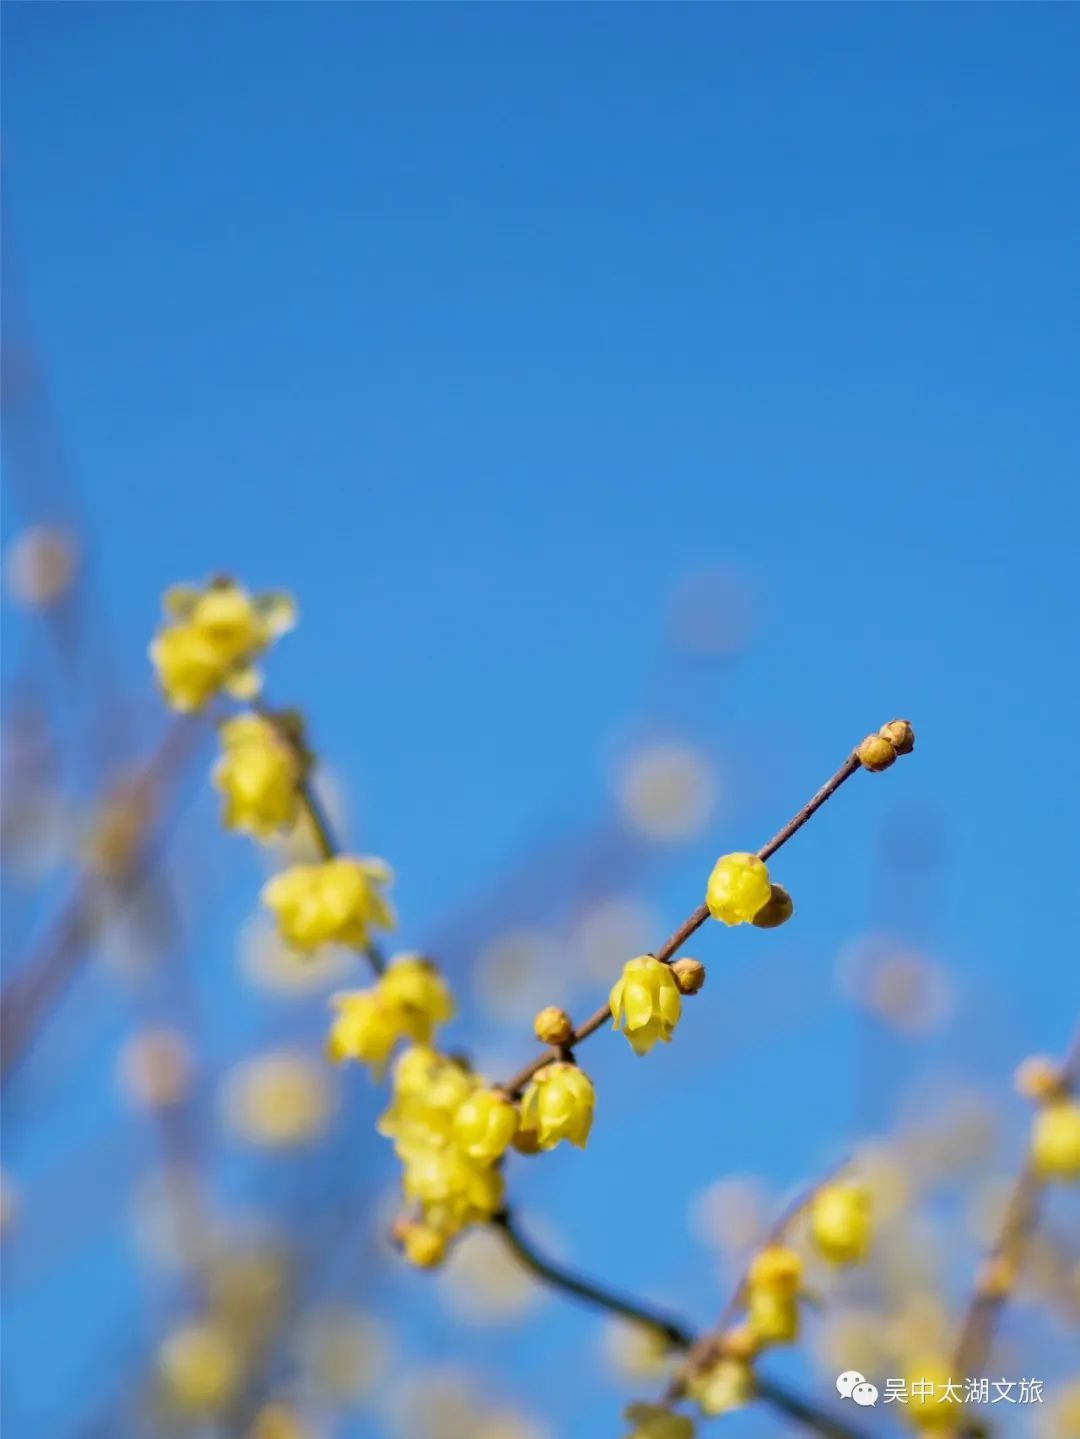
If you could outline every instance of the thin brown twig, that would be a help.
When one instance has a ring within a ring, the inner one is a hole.
[[[749,1281],[749,1265],[744,1270],[712,1329],[697,1340],[683,1363],[672,1377],[664,1397],[666,1403],[674,1402],[683,1394],[694,1371],[709,1364],[717,1356],[719,1339],[732,1323],[746,1301]],[[767,1231],[763,1243],[769,1245],[783,1243],[792,1226],[805,1210],[822,1187],[833,1180],[849,1166],[850,1160],[845,1159],[832,1167],[807,1188],[798,1193],[783,1210]]]
[[[505,1210],[493,1217],[491,1223],[501,1234],[514,1256],[540,1282],[589,1306],[621,1317],[660,1336],[672,1350],[692,1351],[696,1340],[689,1326],[647,1303],[615,1293],[549,1259],[524,1235],[510,1211]],[[805,1427],[830,1439],[863,1439],[860,1434],[772,1380],[755,1376],[754,1396]]]
[[[1017,1177],[1007,1200],[1001,1224],[983,1264],[983,1272],[988,1281],[975,1286],[960,1326],[955,1352],[954,1366],[959,1374],[975,1373],[982,1367],[993,1341],[996,1322],[1011,1293],[1012,1283],[993,1282],[993,1271],[1002,1267],[1015,1272],[1022,1256],[1024,1246],[1038,1224],[1044,1185],[1028,1158]],[[1062,1066],[1061,1082],[1064,1090],[1071,1090],[1080,1078],[1080,1029],[1078,1025]]]
[[[132,785],[127,801],[137,813],[146,806],[130,861],[119,876],[102,875],[86,868],[78,878],[66,903],[62,906],[30,955],[17,965],[0,998],[0,1071],[5,1079],[29,1049],[46,1016],[76,974],[82,954],[112,918],[103,900],[115,895],[131,898],[146,881],[160,850],[161,816],[195,749],[201,728],[186,718],[174,721]]]
[[[790,840],[861,765],[857,753],[853,750],[839,768],[799,811],[764,845],[757,851],[758,859],[766,860]],[[709,918],[708,906],[703,903],[693,911],[655,953],[655,958],[664,963],[671,963],[688,940]],[[500,1087],[512,1096],[517,1096],[536,1073],[557,1058],[557,1054],[549,1050],[529,1062]],[[606,1003],[575,1029],[569,1048],[573,1048],[601,1028],[611,1017],[610,1005]]]

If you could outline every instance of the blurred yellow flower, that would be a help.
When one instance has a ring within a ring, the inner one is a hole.
[[[814,1243],[825,1258],[836,1264],[856,1263],[864,1258],[871,1242],[871,1205],[869,1193],[865,1185],[849,1182],[837,1182],[821,1186],[810,1203],[810,1226]]]
[[[401,1033],[396,1013],[384,1003],[379,991],[374,989],[339,993],[331,997],[331,1005],[336,1012],[330,1027],[326,1048],[328,1058],[335,1063],[351,1060],[368,1065],[376,1077],[380,1076]]]
[[[380,888],[392,881],[392,872],[381,859],[344,856],[319,864],[294,866],[273,877],[263,888],[262,899],[275,917],[282,937],[300,951],[309,951],[333,941],[362,949],[368,944],[371,928],[390,929],[396,923],[393,911]]]
[[[391,1334],[384,1322],[373,1316],[338,1305],[324,1305],[309,1311],[301,1318],[296,1335],[296,1356],[301,1368],[303,1380],[317,1395],[338,1402],[357,1402],[369,1396],[377,1383],[389,1371]]]
[[[439,1025],[447,1022],[455,1015],[453,998],[436,965],[420,954],[402,954],[392,957],[378,984],[378,993],[383,1003],[397,1012],[400,1032],[418,1043],[428,1043]]]
[[[631,756],[618,780],[618,799],[627,819],[634,828],[651,840],[665,842],[684,841],[699,833],[711,815],[716,801],[717,777],[713,766],[707,757],[685,744],[673,741],[643,748]]]
[[[673,1352],[669,1342],[659,1331],[646,1326],[613,1318],[605,1325],[602,1335],[603,1354],[610,1368],[621,1377],[636,1379],[655,1379],[669,1371],[673,1362]]]
[[[282,1403],[271,1403],[262,1407],[256,1415],[249,1433],[248,1439],[311,1439],[313,1431],[306,1425],[293,1407]]]
[[[631,1425],[631,1432],[626,1439],[693,1439],[694,1424],[687,1416],[677,1414],[662,1406],[645,1403],[635,1403],[628,1406],[624,1415],[626,1422]]]
[[[227,1332],[217,1325],[205,1322],[194,1322],[177,1329],[165,1339],[158,1353],[158,1370],[167,1401],[184,1413],[193,1416],[206,1416],[223,1411],[237,1394],[242,1375],[241,1356]]]
[[[259,691],[260,679],[250,662],[276,638],[295,624],[295,609],[290,597],[279,594],[252,595],[229,579],[218,579],[203,588],[181,584],[166,591],[162,602],[168,619],[150,646],[150,656],[169,705],[183,712],[200,709],[220,688],[238,698],[250,699]]]
[[[803,1274],[802,1260],[796,1252],[780,1244],[770,1244],[757,1253],[750,1264],[747,1276],[747,1320],[750,1333],[760,1343],[784,1343],[792,1341],[797,1335],[799,1327],[798,1296]]]
[[[706,1369],[694,1375],[689,1386],[689,1394],[705,1414],[718,1415],[742,1407],[749,1402],[753,1395],[753,1374],[751,1368],[744,1360],[724,1356]]]
[[[226,1114],[235,1131],[250,1142],[270,1147],[290,1147],[311,1141],[324,1131],[330,1115],[331,1101],[324,1068],[298,1055],[279,1053],[260,1056],[242,1063],[227,1077],[224,1097]]]
[[[744,852],[735,852],[720,857],[713,869],[708,880],[706,900],[711,916],[729,926],[751,921],[772,900],[772,888],[767,867],[756,855]]]
[[[404,1050],[395,1063],[393,1071],[391,1103],[376,1124],[378,1132],[394,1140],[397,1152],[401,1158],[414,1149],[445,1145],[451,1142],[455,1115],[460,1107],[477,1086],[478,1080],[463,1065],[426,1046],[416,1045]]]
[[[287,830],[294,824],[300,809],[299,785],[302,777],[302,765],[297,751],[270,721],[254,714],[241,714],[223,723],[218,730],[223,752],[213,771],[212,782],[224,797],[223,822],[227,828],[248,832],[260,839],[267,839],[280,830]]]
[[[541,1069],[529,1083],[522,1098],[521,1113],[521,1128],[525,1131],[535,1131],[540,1149],[551,1149],[563,1139],[580,1148],[584,1148],[592,1125],[595,1102],[595,1095],[591,1081],[576,1065],[565,1063],[552,1063]]]
[[[649,954],[627,961],[620,977],[611,990],[609,1001],[614,1028],[622,1030],[637,1055],[646,1055],[657,1041],[668,1042],[681,1014],[681,1000],[679,988],[669,966]]]
[[[1036,1172],[1045,1180],[1071,1181],[1080,1178],[1080,1104],[1072,1099],[1061,1099],[1045,1103],[1034,1116],[1031,1143],[1031,1159]]]
[[[474,1091],[457,1110],[454,1120],[454,1134],[456,1141],[467,1157],[475,1162],[486,1164],[494,1163],[507,1150],[518,1130],[519,1120],[516,1106],[500,1091],[482,1088]]]

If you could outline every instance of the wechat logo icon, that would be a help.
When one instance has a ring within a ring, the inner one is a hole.
[[[836,1388],[842,1398],[849,1398],[862,1407],[873,1407],[880,1396],[877,1387],[868,1381],[859,1371],[849,1370],[842,1373],[837,1377]]]

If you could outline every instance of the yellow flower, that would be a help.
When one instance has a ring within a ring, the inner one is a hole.
[[[175,710],[186,713],[198,710],[222,687],[229,666],[211,641],[192,625],[180,625],[164,629],[156,636],[149,649],[149,654],[168,704]]]
[[[403,1254],[410,1264],[422,1268],[431,1268],[439,1266],[445,1257],[447,1248],[447,1238],[426,1223],[409,1222],[397,1227],[396,1234]]]
[[[317,865],[295,865],[274,877],[263,887],[262,900],[274,914],[283,939],[300,950],[310,951],[325,943],[336,942],[363,949],[368,943],[370,928],[390,929],[395,921],[395,914],[379,888],[393,879],[389,867],[379,859],[340,857]]]
[[[268,839],[277,831],[290,828],[296,820],[300,804],[298,787],[301,777],[301,765],[297,754],[270,721],[253,714],[243,714],[222,724],[219,731],[223,753],[213,771],[213,784],[223,794],[225,801],[223,820],[226,827],[251,833],[261,839]]]
[[[302,1421],[295,1410],[285,1404],[271,1403],[262,1407],[255,1418],[247,1439],[312,1439],[312,1432]]]
[[[158,1353],[158,1369],[168,1399],[178,1408],[191,1415],[209,1415],[225,1409],[234,1397],[241,1379],[241,1362],[235,1346],[220,1326],[207,1322],[196,1322],[184,1326],[167,1337]]]
[[[668,1042],[681,1014],[681,1001],[679,988],[669,966],[647,954],[631,960],[625,964],[620,978],[611,990],[609,1002],[615,1029],[622,1028],[637,1055],[645,1055],[658,1040]]]
[[[529,1084],[522,1098],[521,1125],[523,1130],[536,1132],[538,1145],[541,1149],[551,1149],[563,1138],[579,1148],[584,1148],[592,1125],[595,1097],[591,1081],[577,1066],[567,1063],[552,1063],[539,1070]]]
[[[404,954],[394,957],[379,981],[378,990],[383,1003],[398,1012],[401,1031],[417,1043],[428,1043],[437,1026],[450,1020],[454,1013],[454,1002],[449,990],[437,968],[431,961],[418,954]]]
[[[964,1391],[963,1377],[952,1376],[937,1360],[912,1365],[905,1382],[908,1395],[908,1404],[903,1416],[907,1422],[921,1430],[942,1428],[952,1430],[961,1416],[962,1395]]]
[[[449,1144],[452,1140],[454,1117],[461,1106],[477,1086],[477,1080],[463,1065],[425,1046],[415,1045],[404,1051],[394,1065],[391,1104],[375,1125],[378,1132],[394,1140],[397,1153],[402,1159],[415,1150]]]
[[[720,857],[713,869],[708,880],[706,900],[712,918],[729,925],[751,922],[772,898],[772,890],[766,865],[755,854],[736,852]]]
[[[835,1264],[857,1263],[865,1257],[871,1240],[871,1200],[867,1189],[863,1184],[839,1182],[823,1186],[815,1195],[810,1206],[810,1224],[812,1237],[820,1253]]]
[[[438,1148],[420,1148],[410,1151],[405,1158],[402,1184],[404,1195],[422,1205],[427,1222],[445,1234],[453,1234],[468,1224],[488,1218],[501,1208],[504,1192],[504,1179],[498,1169],[473,1165],[454,1145]]]
[[[750,1333],[756,1341],[763,1343],[789,1342],[797,1336],[799,1325],[798,1293],[803,1273],[802,1259],[792,1250],[779,1244],[769,1244],[754,1257],[747,1274],[747,1320]]]
[[[645,1403],[634,1403],[627,1407],[624,1418],[632,1425],[632,1432],[626,1439],[693,1439],[694,1425],[687,1416],[676,1414],[662,1406]]]
[[[1031,1160],[1036,1171],[1044,1180],[1074,1180],[1080,1177],[1080,1105],[1073,1098],[1048,1102],[1035,1114],[1031,1144]]]
[[[690,1384],[690,1394],[705,1414],[716,1415],[740,1408],[749,1402],[753,1395],[754,1384],[752,1370],[744,1360],[727,1357],[722,1357],[712,1365],[694,1376]]]
[[[454,1120],[454,1136],[457,1143],[468,1158],[477,1163],[493,1164],[509,1147],[518,1130],[518,1115],[516,1107],[505,1095],[495,1090],[481,1088],[474,1091],[457,1110]]]
[[[221,688],[238,698],[252,699],[260,687],[260,679],[250,662],[276,637],[292,627],[295,620],[294,604],[288,596],[273,594],[253,596],[230,580],[216,580],[203,589],[189,585],[173,586],[162,598],[168,621],[159,631],[150,648],[150,655],[169,704],[181,712],[199,709]]]
[[[369,1065],[376,1076],[380,1075],[401,1033],[395,1013],[383,1003],[377,991],[364,990],[338,993],[330,1001],[336,1013],[331,1025],[327,1042],[327,1056],[334,1063],[352,1060]]]
[[[803,1263],[798,1254],[791,1249],[779,1244],[769,1244],[756,1254],[750,1266],[747,1277],[747,1285],[752,1288],[773,1288],[793,1294],[798,1291],[803,1275]]]
[[[785,1343],[793,1341],[797,1336],[799,1328],[799,1311],[797,1294],[779,1288],[767,1285],[751,1287],[748,1292],[747,1317],[749,1328],[754,1338],[762,1343]]]

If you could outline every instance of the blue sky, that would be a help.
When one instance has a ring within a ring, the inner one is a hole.
[[[1062,1046],[1078,991],[1059,895],[1075,862],[1075,540],[1077,524],[1077,14],[1072,6],[20,6],[6,8],[3,131],[10,310],[18,306],[47,370],[74,482],[89,518],[97,576],[150,737],[157,717],[142,655],[163,584],[223,569],[298,593],[303,625],[274,658],[274,694],[303,703],[363,818],[365,841],[394,860],[407,934],[424,934],[538,833],[595,812],[634,712],[720,747],[739,782],[728,829],[658,875],[649,896],[669,928],[697,899],[696,870],[718,849],[759,843],[834,766],[854,739],[895,713],[911,714],[921,738],[916,758],[880,781],[853,786],[783,866],[807,900],[801,942],[823,976],[843,937],[874,922],[881,829],[915,815],[942,834],[941,871],[915,918],[900,887],[896,914],[947,957],[966,1006],[948,1058],[990,1081],[1030,1048]],[[709,688],[659,692],[665,606],[683,576],[719,566],[742,576],[757,605],[754,644]],[[828,1122],[793,1157],[768,1137],[783,1096],[765,1090],[735,1130],[741,1165],[793,1183],[832,1143]],[[789,1062],[840,1071],[847,1020],[823,1018],[840,1049],[794,1046]],[[207,931],[222,948],[245,903],[235,895]],[[672,1152],[672,1185],[706,1177]],[[30,641],[9,621],[8,663]],[[9,499],[5,534],[23,520]]]

